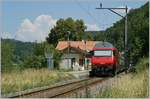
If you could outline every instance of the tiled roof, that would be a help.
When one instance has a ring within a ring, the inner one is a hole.
[[[86,44],[85,44],[85,42],[82,41],[59,41],[56,48],[57,50],[63,50],[69,47],[72,47],[72,48],[78,48],[82,50],[85,50],[86,49],[86,50],[89,50],[89,51],[93,49],[94,46],[95,46],[95,42],[94,41],[86,41]],[[85,46],[86,45],[86,46]]]

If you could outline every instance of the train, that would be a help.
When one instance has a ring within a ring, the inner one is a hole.
[[[115,76],[118,72],[126,69],[126,67],[124,65],[124,60],[121,56],[117,48],[115,48],[112,44],[108,42],[102,42],[104,41],[96,43],[92,51],[89,52],[91,57],[91,72],[90,70],[89,75],[90,77],[100,75],[108,75]]]

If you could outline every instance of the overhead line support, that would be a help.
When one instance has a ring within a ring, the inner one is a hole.
[[[124,16],[123,16],[115,11],[116,10],[125,10],[126,16],[125,14],[125,26],[124,39],[124,43],[125,55],[126,53],[125,58],[125,64],[128,68],[127,52],[128,54],[128,46],[127,42],[128,44],[127,39],[128,35],[127,34],[128,30],[127,23],[127,13],[128,9],[127,6],[123,8],[124,7],[118,8],[113,8],[105,7],[107,8],[102,7],[102,5],[101,3],[99,8],[95,8],[98,9],[106,9],[110,11],[123,18],[124,18]]]

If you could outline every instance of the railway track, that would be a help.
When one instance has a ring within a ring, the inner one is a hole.
[[[16,94],[4,96],[2,97],[11,98],[53,98],[62,96],[72,92],[76,90],[78,90],[94,84],[99,83],[109,78],[87,78],[85,79],[78,80],[74,81],[71,81],[67,83],[61,84],[55,86],[49,87],[45,87],[41,88],[28,91],[24,91],[16,93]]]

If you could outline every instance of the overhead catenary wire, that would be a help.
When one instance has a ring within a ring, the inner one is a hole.
[[[100,22],[90,13],[89,9],[84,8],[78,0],[74,0],[77,5],[89,16],[91,17],[91,18],[98,26],[100,29],[100,25],[98,24],[101,24],[97,22]]]

